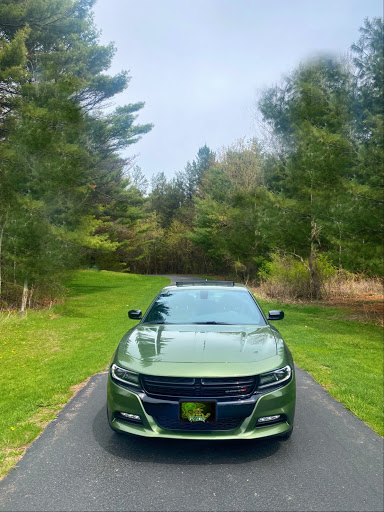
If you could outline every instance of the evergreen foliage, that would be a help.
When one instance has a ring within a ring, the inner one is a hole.
[[[137,116],[144,104],[140,102],[111,109],[110,101],[130,83],[126,71],[112,76],[107,74],[115,50],[113,44],[101,46],[92,19],[92,0],[0,0],[0,299],[2,307],[22,302],[22,309],[58,295],[65,272],[82,265],[136,273],[231,273],[244,280],[262,278],[279,279],[286,268],[286,281],[296,275],[297,286],[312,298],[322,298],[325,269],[381,274],[383,257],[383,169],[384,165],[383,118],[383,23],[381,19],[366,20],[349,59],[318,58],[302,64],[278,84],[264,91],[257,106],[269,135],[268,142],[242,139],[215,153],[206,144],[198,150],[196,157],[170,179],[162,171],[152,176],[151,191],[144,174],[131,158],[121,158],[121,150],[138,141],[153,126],[136,124]]]
[[[155,176],[149,200],[149,209],[156,212],[163,234],[156,260],[157,272],[169,271],[231,273],[242,279],[256,279],[277,253],[293,267],[299,266],[306,277],[308,297],[322,298],[325,260],[332,268],[380,275],[382,271],[383,208],[383,24],[381,19],[365,20],[359,41],[352,47],[351,58],[341,60],[324,56],[302,64],[276,86],[266,89],[261,97],[258,107],[270,137],[268,146],[256,140],[241,140],[215,154],[206,146],[200,149],[196,159],[169,181],[164,173]],[[179,253],[169,241],[168,236],[176,221],[179,240],[184,240],[185,253]],[[191,267],[189,257],[191,247],[197,249]],[[207,164],[201,165],[203,154]]]
[[[23,302],[37,288],[45,288],[46,295],[55,294],[65,272],[78,266],[84,255],[90,262],[93,252],[104,253],[118,249],[122,237],[115,235],[120,221],[123,226],[137,214],[132,210],[131,195],[125,175],[126,162],[119,158],[117,152],[140,139],[153,126],[136,124],[137,112],[143,107],[143,103],[121,106],[108,113],[103,113],[103,104],[128,86],[129,78],[125,71],[111,77],[106,74],[114,53],[113,45],[101,46],[92,19],[93,0],[0,0],[0,160],[0,295],[3,305],[15,301],[15,291],[23,289]]]

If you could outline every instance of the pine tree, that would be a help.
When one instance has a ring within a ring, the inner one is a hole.
[[[100,215],[108,209],[122,207],[125,186],[124,165],[116,156],[120,150],[135,142],[153,126],[136,124],[136,118],[144,103],[138,103],[117,107],[113,113],[102,113],[105,102],[128,86],[129,78],[126,71],[113,76],[106,75],[115,51],[113,45],[101,46],[98,41],[98,34],[93,24],[91,10],[94,0],[32,0],[28,2],[3,0],[0,5],[0,33],[2,49],[0,53],[0,153],[2,158],[1,169],[0,208],[1,258],[2,283],[13,279],[24,289],[23,298],[28,287],[59,282],[61,272],[78,264],[83,248],[105,251],[115,250],[118,244],[105,227],[109,224],[111,215]]]

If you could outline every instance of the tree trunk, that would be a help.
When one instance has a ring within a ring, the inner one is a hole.
[[[1,229],[0,236],[0,302],[1,304],[2,286],[2,244],[3,236],[5,225],[5,223],[4,223]]]
[[[32,286],[29,294],[28,301],[28,308],[31,309],[32,305],[32,298],[34,291],[34,287]]]
[[[20,313],[21,319],[24,315],[24,314],[26,307],[28,296],[28,282],[26,279],[24,282],[22,297],[21,308]]]
[[[339,257],[338,266],[339,272],[342,268],[342,237],[341,224],[342,223],[338,222],[339,238]]]
[[[153,245],[154,249],[154,272],[156,276],[157,274],[157,265],[156,248],[156,243],[155,241]]]
[[[3,238],[4,230],[7,223],[8,215],[8,211],[7,211],[0,233],[0,302],[1,304],[2,286],[2,254]]]
[[[321,281],[317,268],[316,262],[317,258],[317,254],[315,242],[318,238],[320,231],[315,222],[313,220],[311,223],[311,243],[310,254],[308,259],[308,263],[311,277],[311,292],[312,298],[319,300],[322,298]]]

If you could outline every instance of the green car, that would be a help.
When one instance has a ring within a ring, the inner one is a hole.
[[[269,321],[284,318],[283,311],[270,311],[267,319],[254,297],[245,286],[231,282],[184,282],[165,287],[154,300],[143,317],[140,310],[129,310],[129,317],[141,321],[123,336],[111,361],[108,378],[107,405],[109,423],[112,429],[119,432],[151,437],[222,440],[227,439],[250,439],[276,436],[288,438],[292,432],[296,398],[294,365],[291,354],[279,332]]]

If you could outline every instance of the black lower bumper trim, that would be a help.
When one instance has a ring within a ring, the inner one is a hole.
[[[217,399],[217,413],[216,417],[218,422],[225,419],[239,419],[241,421],[252,414],[258,399],[261,395],[254,395],[246,399],[241,399],[234,401],[223,400]],[[158,399],[147,396],[144,392],[139,395],[146,413],[153,417],[166,417],[173,421],[179,421],[179,405],[180,401],[190,401],[191,397],[186,397],[179,400]],[[201,397],[197,397],[193,400],[202,402],[207,399]]]
[[[171,419],[167,416],[155,416],[154,418],[159,427],[167,430],[190,431],[226,431],[233,430],[239,427],[242,421],[242,418],[228,418],[219,420],[214,423],[182,423],[177,420]]]

